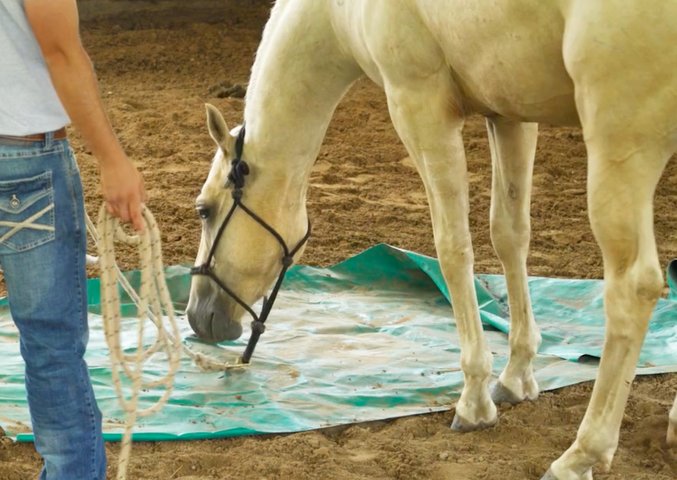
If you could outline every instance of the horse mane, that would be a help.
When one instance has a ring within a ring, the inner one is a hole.
[[[265,55],[271,42],[272,33],[277,27],[281,20],[282,15],[286,6],[293,0],[275,0],[269,19],[264,28],[261,41],[255,55],[255,59],[251,69],[249,81],[245,97],[245,103],[246,105],[250,93],[257,82],[259,75],[260,66],[265,59]]]

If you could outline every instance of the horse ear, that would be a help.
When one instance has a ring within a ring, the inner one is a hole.
[[[210,135],[215,142],[224,152],[227,156],[232,154],[234,150],[235,138],[230,133],[227,125],[221,113],[217,108],[210,104],[205,104],[207,115],[207,124]]]

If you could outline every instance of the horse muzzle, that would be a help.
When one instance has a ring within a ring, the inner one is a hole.
[[[192,329],[197,336],[203,341],[207,343],[213,344],[221,342],[237,340],[242,335],[243,329],[242,324],[238,321],[233,319],[226,313],[230,310],[224,306],[220,305],[217,296],[215,300],[190,302],[187,312],[187,316]]]

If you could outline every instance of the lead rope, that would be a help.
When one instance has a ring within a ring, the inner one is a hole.
[[[223,371],[244,366],[240,364],[221,363],[183,346],[172,303],[164,275],[159,228],[151,212],[144,206],[142,212],[145,228],[143,235],[127,235],[119,226],[119,220],[108,213],[104,203],[100,210],[97,228],[86,214],[87,229],[98,250],[99,258],[88,256],[88,264],[98,263],[100,269],[101,309],[106,340],[109,348],[112,377],[120,404],[126,413],[126,424],[121,444],[117,480],[126,480],[126,473],[130,457],[132,430],[138,418],[160,411],[167,402],[173,390],[175,375],[179,367],[181,355],[184,351],[203,372]],[[132,354],[124,354],[120,339],[122,318],[120,308],[118,281],[136,306],[138,313],[138,338],[136,352]],[[115,258],[115,240],[138,248],[141,273],[141,284],[138,295],[119,269]],[[163,378],[147,382],[143,381],[143,365],[150,356],[164,350],[168,358],[169,367],[167,375]],[[154,405],[144,410],[138,410],[139,391],[164,386],[165,392]],[[157,339],[150,348],[144,348],[144,323],[149,318],[157,328]],[[130,400],[125,398],[121,383],[121,371],[132,383]],[[172,331],[167,331],[163,319],[163,309]]]

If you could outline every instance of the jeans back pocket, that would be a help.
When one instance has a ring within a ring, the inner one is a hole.
[[[55,236],[54,201],[54,196],[51,171],[47,171],[37,176],[9,181],[0,181],[0,244],[14,251],[21,252],[54,240]]]

